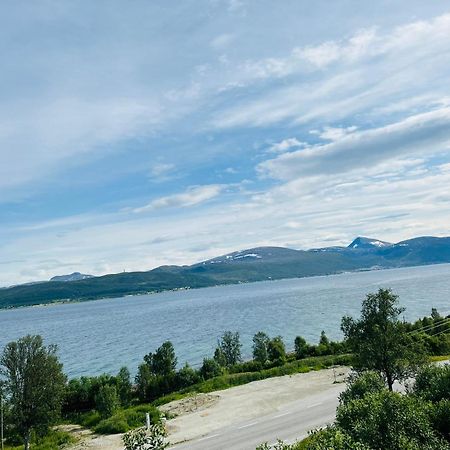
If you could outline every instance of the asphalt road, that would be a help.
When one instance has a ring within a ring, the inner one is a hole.
[[[309,430],[317,428],[334,421],[336,408],[338,404],[338,395],[345,387],[345,383],[333,385],[333,386],[322,393],[315,395],[287,404],[274,413],[245,422],[234,424],[215,431],[200,438],[171,447],[176,450],[254,450],[260,444],[264,442],[271,444],[275,443],[278,438],[288,442],[293,442],[306,436]]]

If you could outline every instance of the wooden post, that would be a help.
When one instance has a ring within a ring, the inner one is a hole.
[[[148,412],[146,414],[146,423],[147,431],[150,431],[151,422],[150,421],[150,416]]]

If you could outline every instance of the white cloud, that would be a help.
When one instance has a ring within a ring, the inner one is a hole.
[[[138,213],[165,208],[181,208],[193,206],[203,203],[216,197],[224,190],[225,185],[215,184],[214,185],[194,186],[189,187],[185,192],[178,194],[171,195],[159,198],[142,207],[134,209],[134,213]]]
[[[317,130],[310,130],[310,134],[318,135],[321,139],[332,141],[336,141],[353,132],[358,128],[356,126],[344,127],[333,127],[325,126],[321,131]]]
[[[258,167],[259,171],[274,178],[285,179],[293,179],[301,176],[306,177],[321,174],[329,174],[346,172],[357,169],[366,169],[392,159],[404,156],[430,155],[445,151],[450,139],[450,108],[442,108],[437,110],[412,116],[399,122],[378,128],[355,132],[342,137],[335,142],[281,155],[277,158],[263,162]]]
[[[304,147],[308,145],[304,142],[300,142],[298,139],[294,138],[288,138],[276,143],[272,144],[267,152],[272,153],[283,153],[293,148]]]
[[[329,41],[314,46],[294,48],[286,58],[266,58],[248,61],[236,70],[235,86],[245,86],[259,79],[267,80],[285,78],[286,82],[281,87],[275,83],[267,92],[247,98],[226,110],[218,112],[211,122],[219,128],[227,128],[247,126],[266,126],[289,120],[299,124],[320,120],[328,122],[352,117],[363,112],[367,117],[373,108],[374,117],[379,108],[409,100],[412,96],[427,99],[427,105],[435,103],[448,96],[450,52],[450,14],[446,14],[427,21],[420,21],[397,27],[390,32],[381,33],[372,28],[355,33],[351,38],[341,41]]]

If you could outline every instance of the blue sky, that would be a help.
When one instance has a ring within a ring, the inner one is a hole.
[[[175,1],[14,1],[0,4],[0,285],[40,280],[76,270],[97,275],[125,270],[147,270],[161,264],[188,264],[231,251],[261,245],[276,245],[302,248],[346,244],[359,234],[397,242],[418,235],[450,235],[450,7],[447,1],[314,1],[217,0]]]

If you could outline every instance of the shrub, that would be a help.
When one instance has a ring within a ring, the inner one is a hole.
[[[116,386],[105,385],[100,387],[99,391],[95,397],[96,408],[102,417],[103,418],[107,418],[113,415],[114,412],[118,409],[119,405],[119,399],[117,393]]]

